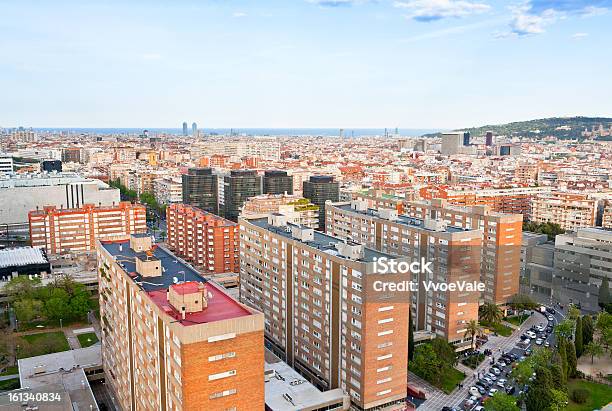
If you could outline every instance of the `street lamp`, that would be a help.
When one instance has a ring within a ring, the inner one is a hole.
[[[63,329],[63,321],[60,317],[60,329]]]

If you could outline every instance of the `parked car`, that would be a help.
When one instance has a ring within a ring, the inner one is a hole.
[[[535,343],[537,344],[535,345],[541,345],[543,344],[543,340],[540,338],[538,338]]]
[[[473,386],[469,388],[469,393],[474,396],[478,398],[480,398],[482,395],[479,390],[478,387],[474,386]]]
[[[549,346],[550,348],[550,344],[547,340],[544,344],[544,346],[548,348]]]
[[[490,396],[494,396],[494,394],[498,392],[498,389],[492,388],[491,390],[490,388],[489,395]]]

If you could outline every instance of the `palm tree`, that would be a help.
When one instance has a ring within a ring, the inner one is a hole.
[[[483,332],[477,320],[472,320],[466,325],[466,330],[464,334],[464,338],[468,336],[469,335],[471,339],[471,346],[473,350],[475,347],[475,341],[476,337],[482,335]]]
[[[495,303],[487,302],[482,305],[479,310],[480,318],[483,321],[492,324],[496,324],[500,323],[503,317],[502,311]]]
[[[604,355],[605,352],[603,346],[597,342],[593,341],[591,341],[584,349],[584,353],[591,356],[592,361],[592,365],[594,362],[594,358],[597,357],[598,358]]]

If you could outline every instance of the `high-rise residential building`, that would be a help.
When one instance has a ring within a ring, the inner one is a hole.
[[[182,129],[183,136],[188,136],[188,126],[187,122],[183,122]]]
[[[29,216],[29,224],[31,243],[33,247],[43,248],[50,254],[82,252],[94,251],[96,246],[96,240],[102,240],[119,236],[146,232],[146,210],[144,206],[121,201],[117,206],[97,207],[90,203],[76,209],[59,209],[54,206],[45,206],[42,210],[30,211]]]
[[[319,206],[313,204],[308,200],[297,195],[281,194],[264,194],[247,199],[241,212],[241,216],[248,218],[266,215],[272,213],[279,213],[288,217],[288,221],[295,224],[305,226],[309,228],[317,229],[319,222]]]
[[[61,160],[64,163],[80,163],[81,161],[81,148],[77,147],[70,147],[62,149]]]
[[[62,161],[60,160],[43,160],[41,163],[41,171],[44,172],[62,172]]]
[[[596,225],[596,221],[598,209],[598,199],[592,198],[589,194],[579,193],[554,192],[537,195],[532,200],[532,211],[531,220],[538,223],[550,222],[559,224],[564,230],[574,230],[585,227],[592,227]]]
[[[364,245],[382,252],[415,260],[430,261],[432,273],[412,273],[411,281],[419,286],[419,290],[411,293],[411,309],[416,330],[429,332],[450,342],[459,350],[469,348],[472,340],[465,335],[466,326],[472,320],[478,320],[479,292],[428,291],[423,287],[427,281],[451,283],[459,281],[474,282],[480,281],[480,262],[482,243],[482,233],[477,229],[465,229],[452,226],[447,226],[444,222],[427,217],[422,219],[400,215],[393,209],[370,209],[365,201],[358,201],[330,204],[326,206],[326,232],[330,235]]]
[[[12,173],[13,171],[13,158],[9,156],[0,156],[0,173]]]
[[[194,121],[192,124],[192,133],[193,137],[198,137],[198,128],[196,123]]]
[[[171,204],[166,208],[167,238],[167,245],[173,252],[207,272],[214,273],[239,272],[239,237],[238,224],[192,206],[181,204]]]
[[[450,132],[448,133],[442,133],[441,154],[444,155],[452,155],[459,154],[463,145],[464,133],[462,132]]]
[[[471,133],[469,132],[464,132],[463,135],[463,146],[469,146],[471,143]]]
[[[538,195],[544,193],[549,193],[552,188],[543,186],[535,187],[524,185],[520,185],[516,187],[495,187],[476,185],[457,185],[453,186],[441,185],[428,185],[419,190],[419,197],[424,200],[443,199],[449,204],[461,206],[490,206],[493,211],[512,214],[522,214],[526,220],[530,218],[532,210],[532,199]]]
[[[112,206],[120,203],[120,194],[119,189],[109,187],[109,185],[97,179],[84,178],[76,173],[40,173],[8,174],[0,175],[0,222],[7,224],[19,224],[28,222],[28,213],[37,208],[41,209],[45,206],[55,206],[59,208],[79,208],[85,204],[94,204],[98,206]]]
[[[224,217],[233,221],[237,221],[240,214],[240,211],[246,201],[250,198],[261,194],[262,186],[261,177],[253,170],[231,170],[230,175],[224,176]]]
[[[336,202],[339,201],[339,183],[331,176],[316,175],[318,176],[310,176],[309,180],[303,182],[303,197],[308,199],[315,205],[319,206],[319,231],[325,231],[325,205],[326,201]]]
[[[203,277],[163,248],[152,245],[150,236],[133,236],[97,243],[98,256],[102,359],[108,386],[122,410],[243,410],[264,409],[264,348],[263,333],[264,319],[262,314],[234,300],[219,286]]]
[[[288,223],[285,216],[273,214],[266,218],[240,219],[241,269],[240,289],[241,301],[265,314],[265,338],[267,346],[279,357],[321,390],[340,388],[349,395],[355,410],[372,410],[393,404],[403,404],[406,399],[409,297],[406,293],[403,299],[379,291],[372,285],[382,278],[376,271],[374,262],[381,258],[398,261],[392,256],[303,227]],[[388,281],[398,281],[398,276],[386,274]]]
[[[598,305],[599,291],[603,278],[607,278],[608,282],[612,282],[612,231],[599,228],[580,228],[575,232],[555,236],[554,267],[552,285],[552,292],[553,298],[565,305],[574,303],[578,305],[587,312],[596,312],[600,310]]]
[[[289,176],[286,171],[278,170],[268,170],[264,172],[263,181],[263,194],[293,194],[293,176]]]
[[[182,175],[182,199],[183,203],[195,206],[205,211],[215,214],[219,214],[218,176],[214,174],[212,168],[190,168],[187,173]]]
[[[493,146],[493,132],[491,131],[487,131],[485,135],[485,145],[488,146]]]
[[[429,201],[418,201],[408,202],[405,206],[405,214],[421,219],[429,218],[443,221],[450,227],[459,227],[471,230],[480,230],[482,234],[481,261],[481,280],[485,285],[485,290],[481,297],[486,302],[493,302],[497,304],[504,304],[510,301],[513,296],[519,292],[522,231],[522,214],[506,214],[493,211],[490,206],[473,206],[469,207],[451,206],[442,198]]]
[[[552,285],[554,256],[555,247],[554,242],[548,240],[547,234],[542,234],[527,232],[522,232],[521,275],[522,284],[528,285],[530,292],[536,293],[547,298],[552,298]]]
[[[153,181],[153,193],[158,203],[163,205],[183,202],[182,189],[182,178],[176,177],[164,177]]]
[[[603,202],[602,223],[602,227],[605,228],[612,229],[612,199],[608,199]]]

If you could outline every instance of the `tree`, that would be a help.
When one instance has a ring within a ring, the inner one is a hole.
[[[166,234],[167,235],[165,231],[161,231],[159,235],[161,240],[162,243],[166,238]]]
[[[554,386],[559,387],[564,387],[566,383],[566,380],[563,374],[563,370],[559,364],[554,364],[550,366],[550,368],[551,374]]]
[[[566,392],[560,389],[551,389],[551,402],[549,406],[546,410],[555,411],[561,411],[566,409],[569,400],[568,396]]]
[[[4,293],[8,296],[9,301],[13,302],[19,299],[30,299],[34,298],[36,293],[36,289],[41,283],[40,278],[35,278],[31,279],[27,276],[19,276],[10,280],[4,287]]]
[[[410,361],[412,361],[414,357],[414,351],[415,347],[414,340],[414,334],[413,325],[412,310],[410,310],[409,312],[409,316],[408,345],[409,343],[408,352],[408,357]]]
[[[441,378],[446,367],[448,367],[436,354],[431,344],[419,344],[415,350],[414,359],[410,364],[410,369],[418,375],[430,382],[434,384],[439,384]]]
[[[536,309],[539,305],[532,299],[528,296],[524,294],[515,294],[512,298],[509,304],[514,310],[532,310]]]
[[[476,337],[482,334],[482,328],[481,328],[476,320],[472,320],[466,325],[466,330],[464,334],[464,338],[468,336],[471,338],[471,346],[473,350],[475,347],[475,341]]]
[[[575,347],[571,341],[567,341],[565,344],[568,366],[568,378],[576,376],[577,371],[577,359]]]
[[[599,358],[605,354],[605,351],[603,347],[600,343],[593,341],[586,345],[584,349],[584,353],[590,356],[591,356],[592,364],[594,363],[594,359],[595,357]]]
[[[563,374],[564,379],[567,380],[569,373],[569,365],[567,356],[566,341],[565,339],[558,339],[558,345],[557,352],[559,359],[559,363],[561,367]]]
[[[69,306],[72,318],[81,319],[85,318],[89,312],[91,308],[91,301],[89,295],[85,293],[80,293],[72,298],[70,301]]]
[[[599,341],[603,346],[609,347],[612,343],[612,314],[605,312],[599,312],[595,326],[596,329],[599,333]]]
[[[566,231],[558,224],[549,222],[540,223],[525,221],[523,224],[523,231],[527,231],[537,233],[546,234],[549,240],[554,240],[557,234],[562,234]]]
[[[491,397],[487,399],[484,403],[484,409],[487,411],[520,411],[520,408],[516,404],[516,398],[510,395],[501,392],[497,392]]]
[[[449,368],[454,367],[457,363],[457,357],[455,349],[452,345],[445,340],[441,338],[434,338],[430,343],[437,357],[441,359]]]
[[[538,387],[534,387],[529,390],[526,398],[525,403],[527,411],[541,411],[546,410],[551,403],[552,397],[551,389],[547,388]]]
[[[605,307],[608,304],[612,302],[611,297],[610,299],[609,283],[607,277],[603,277],[601,285],[599,291],[598,303],[601,308]]]
[[[583,329],[582,320],[580,316],[579,315],[576,319],[575,332],[574,342],[575,346],[575,353],[577,357],[581,356],[583,352]]]
[[[568,313],[568,318],[575,321],[578,318],[580,318],[581,313],[579,308],[573,304],[569,306]]]
[[[17,318],[20,322],[30,323],[34,319],[39,317],[41,313],[42,303],[36,299],[26,298],[21,300],[17,301],[13,304],[15,310],[15,314]]]
[[[554,331],[557,340],[563,339],[568,340],[572,338],[574,330],[574,323],[571,319],[566,319],[561,322],[555,326]]]
[[[582,318],[583,338],[583,350],[586,345],[592,341],[593,341],[593,336],[594,326],[592,317],[590,315],[586,315]]]
[[[487,302],[482,305],[479,310],[480,320],[493,324],[497,324],[501,322],[503,315],[502,310],[495,303]]]
[[[70,298],[68,294],[65,290],[58,288],[51,290],[51,295],[49,299],[45,302],[45,311],[48,318],[54,321],[59,321],[60,319],[67,320],[72,317],[71,315],[69,303],[70,303]]]

